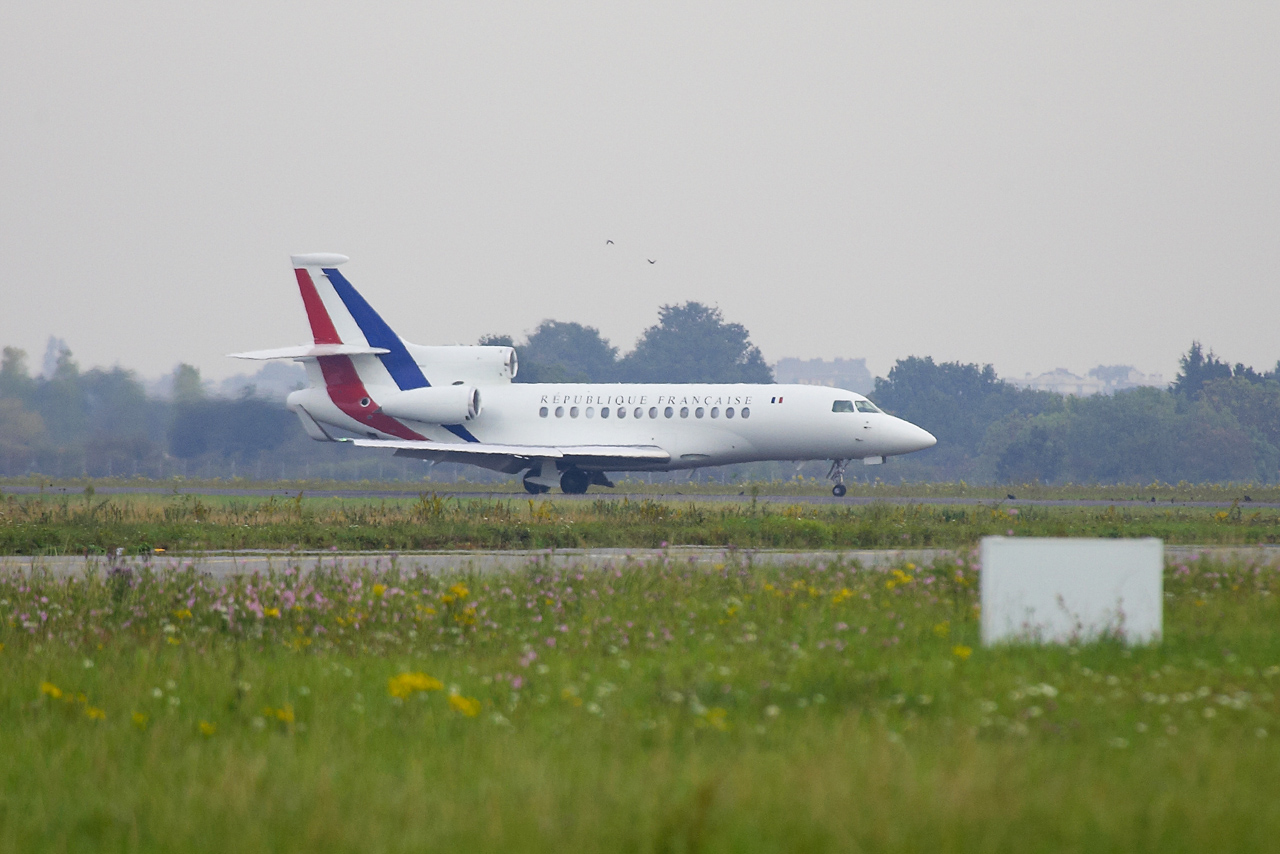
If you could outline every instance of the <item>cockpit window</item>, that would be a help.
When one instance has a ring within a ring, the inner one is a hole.
[[[870,400],[860,400],[856,402],[856,407],[858,412],[869,413],[880,413],[881,411]]]
[[[854,402],[850,400],[837,400],[833,402],[832,411],[839,413],[844,412],[851,413],[855,412]]]

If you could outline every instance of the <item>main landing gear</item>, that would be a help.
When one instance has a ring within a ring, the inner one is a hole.
[[[592,480],[590,474],[575,468],[571,468],[564,471],[561,476],[560,482],[562,490],[565,494],[585,494]]]
[[[615,485],[604,472],[587,472],[575,467],[566,469],[558,474],[554,465],[547,461],[525,473],[523,480],[523,488],[530,494],[535,495],[547,493],[558,482],[564,494],[576,495],[585,494],[591,485],[596,485],[611,488]]]
[[[837,459],[833,460],[831,468],[828,474],[828,478],[834,482],[832,492],[835,497],[843,497],[847,494],[847,489],[844,483],[845,468],[847,464],[846,460]]]

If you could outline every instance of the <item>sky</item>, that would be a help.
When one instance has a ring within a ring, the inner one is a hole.
[[[1002,376],[1124,363],[1171,378],[1193,338],[1229,360],[1270,369],[1280,358],[1280,3],[715,3],[139,2],[116,4],[48,1],[8,4],[0,17],[0,344],[25,348],[38,369],[48,335],[64,338],[82,367],[120,365],[154,377],[188,361],[214,379],[253,368],[224,354],[301,343],[309,338],[288,259],[291,252],[338,252],[352,257],[343,272],[404,338],[422,344],[473,343],[485,333],[524,334],[545,318],[592,324],[625,353],[665,304],[702,300],[747,327],[766,358],[863,357],[875,375],[910,355],[993,364]]]

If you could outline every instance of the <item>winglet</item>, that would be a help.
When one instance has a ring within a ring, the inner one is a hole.
[[[291,261],[294,268],[314,267],[323,268],[334,268],[350,260],[347,256],[331,253],[308,253],[308,254],[291,255]]]

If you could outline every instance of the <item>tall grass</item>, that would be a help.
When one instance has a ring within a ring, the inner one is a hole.
[[[1038,482],[1014,484],[972,484],[965,482],[904,482],[871,477],[858,478],[858,472],[853,469],[847,485],[849,496],[868,498],[953,498],[1001,500],[1011,493],[1020,499],[1051,500],[1151,501],[1162,503],[1194,501],[1228,503],[1248,500],[1280,504],[1280,483],[1200,483],[1046,484]],[[0,478],[0,492],[6,487],[38,488],[53,493],[112,488],[181,492],[217,490],[271,490],[315,492],[369,492],[399,493],[408,497],[425,490],[443,495],[462,494],[508,494],[519,497],[525,494],[519,477],[498,481],[434,480],[402,481],[310,479],[304,480],[254,480],[241,477],[221,478],[54,478],[34,476]],[[643,475],[615,476],[616,491],[600,491],[600,495],[627,494],[659,497],[670,495],[740,496],[807,497],[831,495],[829,480],[799,476],[785,479],[721,483],[686,480],[679,474],[650,484]]]
[[[120,547],[131,553],[242,548],[376,550],[581,547],[659,547],[665,543],[753,548],[876,548],[967,545],[986,535],[1142,537],[1156,536],[1175,543],[1274,543],[1280,530],[1280,511],[1237,503],[1227,509],[1136,505],[1102,507],[912,504],[833,505],[759,501],[663,501],[647,498],[567,501],[550,498],[463,498],[424,493],[396,499],[279,497],[257,498],[197,495],[96,496],[88,493],[75,496],[25,495],[0,497],[0,554],[73,554],[111,552]]]
[[[906,563],[882,573],[835,561],[768,570],[735,563],[708,569],[675,561],[562,571],[536,561],[520,572],[482,576],[410,576],[385,557],[349,573],[307,569],[300,563],[276,573],[215,582],[190,565],[158,571],[140,564],[72,580],[10,573],[0,578],[0,849],[16,851],[418,851],[422,850],[759,851],[829,850],[1142,851],[1271,850],[1280,827],[1275,785],[1280,749],[1280,619],[1274,566],[1196,561],[1168,567],[1165,643],[1131,650],[1111,642],[1075,647],[981,649],[977,642],[975,564],[963,553],[928,569]]]

